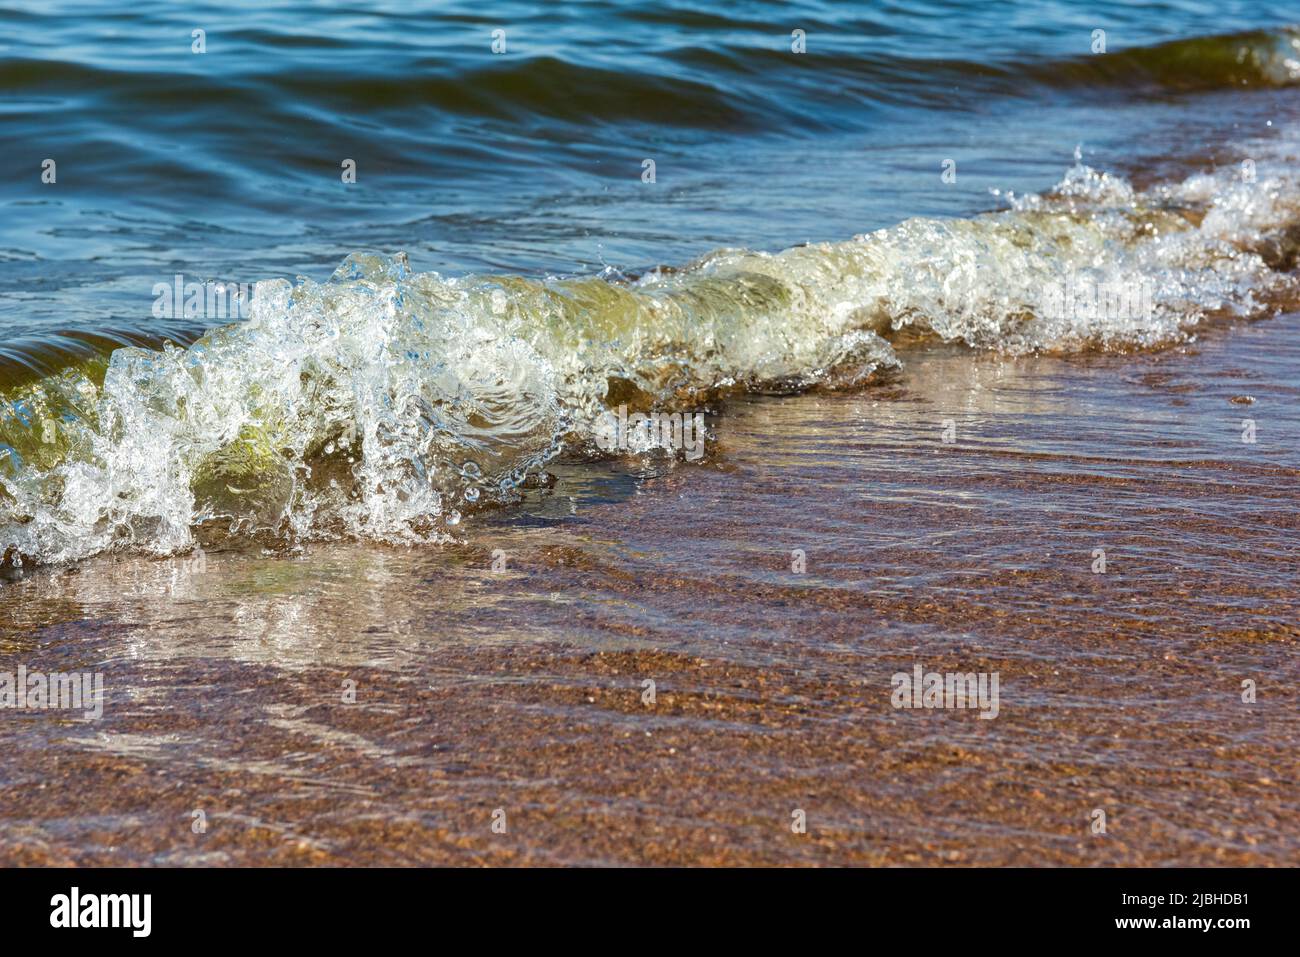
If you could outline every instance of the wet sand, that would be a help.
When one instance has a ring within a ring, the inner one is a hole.
[[[353,543],[311,545],[295,556],[210,551],[200,573],[172,561],[112,556],[0,585],[0,669],[101,670],[107,694],[101,721],[54,711],[0,710],[0,864],[331,865],[443,864],[1294,865],[1300,862],[1297,545],[1300,457],[1300,315],[1210,331],[1194,345],[1145,355],[1008,359],[945,348],[905,351],[906,374],[858,393],[738,398],[708,415],[716,437],[703,464],[559,463],[555,483],[516,508],[475,516],[460,547],[408,549]],[[972,710],[895,710],[892,674],[923,670],[998,673],[1001,710],[991,721]],[[1242,442],[1243,419],[1255,420],[1257,442]],[[794,811],[806,814],[806,834],[791,831]],[[1106,833],[1093,833],[1095,810],[1105,810]],[[1242,701],[1242,681],[1255,682],[1256,701]]]

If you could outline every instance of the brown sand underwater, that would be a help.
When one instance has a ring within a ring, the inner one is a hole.
[[[1300,439],[1300,315],[1215,330],[1189,346],[1144,355],[1009,359],[943,348],[908,353],[902,378],[861,392],[735,399],[708,416],[716,437],[703,464],[559,464],[554,487],[472,522],[469,546],[405,549],[362,544],[310,545],[298,556],[213,551],[197,575],[173,561],[110,556],[0,586],[0,668],[103,672],[107,696],[101,721],[62,712],[0,710],[0,863],[38,865],[749,864],[772,865],[1294,865],[1300,862],[1297,678]],[[893,709],[890,676],[920,664],[928,671],[998,672],[1001,712]],[[1107,572],[1093,573],[1095,549],[1106,550]],[[1242,442],[1244,419],[1255,421],[1256,443]],[[795,548],[806,554],[806,572],[791,571]],[[1092,832],[1097,808],[1106,812],[1106,833]],[[806,815],[806,834],[791,830],[795,810]]]

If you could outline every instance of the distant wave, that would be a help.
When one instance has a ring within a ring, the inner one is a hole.
[[[1255,31],[1177,40],[1151,46],[1126,48],[1101,55],[1090,55],[1026,65],[1025,74],[1042,83],[1061,88],[1104,84],[1136,90],[1193,91],[1250,87],[1279,87],[1300,84],[1300,28],[1289,27],[1273,31]]]
[[[293,102],[364,114],[376,110],[435,111],[443,115],[530,122],[546,121],[584,125],[634,121],[658,126],[743,131],[852,126],[870,116],[870,105],[950,105],[991,94],[1012,95],[1043,89],[1063,91],[1104,87],[1119,95],[1279,87],[1300,84],[1300,27],[1285,28],[1178,40],[1073,57],[999,61],[859,55],[824,50],[796,57],[780,46],[688,45],[661,53],[661,68],[630,71],[548,55],[431,60],[405,71],[341,77],[328,69],[301,68],[269,74],[181,74],[132,66],[128,69],[18,57],[0,60],[0,91],[18,101],[37,93],[43,101],[93,90],[104,102],[137,111],[155,107],[168,111],[200,97],[206,110],[227,115],[255,115],[278,103]]]

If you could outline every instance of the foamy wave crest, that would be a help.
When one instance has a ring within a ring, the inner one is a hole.
[[[61,562],[124,546],[167,554],[220,535],[289,542],[348,535],[397,542],[437,541],[456,533],[464,515],[486,503],[507,501],[565,446],[591,451],[597,423],[612,406],[685,411],[731,390],[852,386],[900,363],[894,346],[933,338],[1006,351],[1149,347],[1175,341],[1208,315],[1257,316],[1295,299],[1293,272],[1299,240],[1294,156],[1281,155],[1248,170],[1228,169],[1145,191],[1078,163],[1049,194],[1009,198],[1009,209],[965,220],[916,219],[841,243],[802,246],[774,254],[723,249],[679,270],[660,269],[635,279],[618,276],[538,281],[508,276],[447,277],[411,271],[405,257],[350,256],[327,282],[271,280],[257,284],[250,321],[216,329],[186,348],[122,348],[6,391],[0,403],[0,546],[9,561]]]

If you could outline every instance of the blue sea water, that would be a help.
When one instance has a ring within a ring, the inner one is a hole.
[[[416,270],[579,274],[680,263],[716,247],[783,248],[802,242],[839,240],[913,216],[960,217],[997,206],[989,189],[1041,190],[1058,181],[1078,143],[1091,166],[1157,175],[1163,167],[1194,164],[1232,136],[1263,135],[1297,110],[1294,86],[1233,65],[1238,41],[1189,45],[1186,41],[1269,30],[1251,46],[1285,45],[1278,32],[1298,11],[1250,0],[1075,3],[1007,0],[846,3],[547,2],[435,3],[92,3],[50,0],[0,7],[0,135],[7,173],[0,181],[0,343],[67,330],[163,330],[150,313],[154,285],[175,275],[242,282],[300,274],[322,279],[351,251],[407,252]],[[342,183],[341,163],[356,161],[356,183]],[[57,183],[41,182],[46,159],[56,161]],[[956,182],[941,181],[943,162],[956,162]],[[655,161],[655,183],[642,182],[646,159]],[[203,30],[205,52],[195,53],[195,30]],[[1106,53],[1092,53],[1102,30]],[[805,53],[792,52],[801,30]]]

